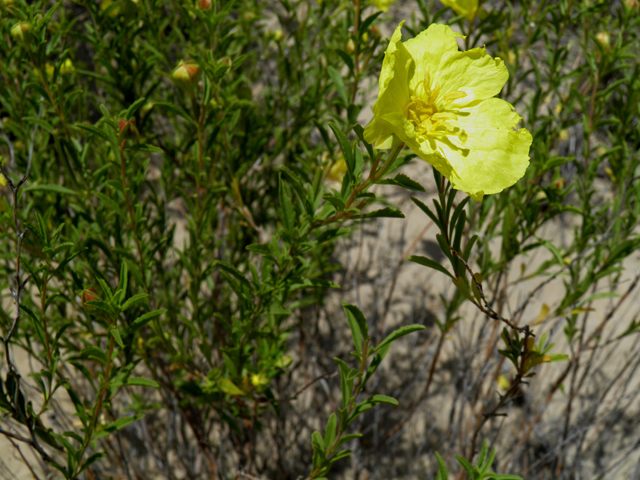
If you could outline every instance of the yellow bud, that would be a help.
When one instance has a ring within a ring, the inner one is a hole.
[[[500,375],[497,380],[497,381],[499,388],[506,391],[507,390],[511,387],[511,383],[509,381],[504,375]]]
[[[172,72],[171,78],[175,85],[187,92],[192,93],[197,83],[200,73],[200,68],[198,64],[192,61],[180,61],[179,65]]]
[[[530,352],[535,350],[535,340],[533,337],[529,337],[526,341],[526,350]]]
[[[561,141],[565,141],[569,139],[569,133],[567,129],[564,129],[560,131],[559,136],[559,140]]]
[[[55,68],[52,64],[48,63],[46,64],[45,65],[45,73],[47,76],[48,77],[52,77],[54,73],[55,69]]]
[[[603,48],[608,49],[610,46],[610,37],[608,33],[605,32],[601,32],[597,34],[596,39],[602,46]]]
[[[17,41],[26,43],[30,41],[32,24],[20,21],[12,27],[10,32],[12,37]]]
[[[269,380],[264,374],[260,373],[261,374],[252,374],[250,378],[251,383],[256,391],[262,391],[265,386],[269,384]]]
[[[563,108],[562,106],[563,105],[559,103],[554,107],[554,111],[557,115],[561,113]]]
[[[342,183],[345,174],[347,170],[347,166],[345,161],[343,157],[340,157],[336,162],[331,165],[328,172],[326,176],[327,179],[335,182]]]
[[[60,73],[63,75],[69,74],[74,72],[75,70],[72,60],[68,57],[63,63],[60,68]]]
[[[541,190],[542,191],[537,192],[534,198],[534,200],[538,201],[542,201],[547,199],[547,196],[545,192]]]
[[[353,40],[351,39],[350,38],[345,47],[345,49],[346,51],[351,54],[354,53],[355,49],[355,44]]]
[[[282,30],[280,29],[278,29],[273,32],[273,37],[276,42],[280,41],[283,38],[284,34]]]
[[[365,43],[367,43],[369,38],[368,32],[366,32],[362,34],[362,41]]]

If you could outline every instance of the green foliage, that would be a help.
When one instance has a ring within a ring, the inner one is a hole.
[[[501,96],[514,104],[534,138],[526,177],[511,188],[478,203],[460,196],[435,169],[433,186],[421,184],[425,164],[400,146],[384,152],[364,141],[362,124],[382,62],[390,16],[361,1],[73,0],[0,0],[0,257],[0,341],[0,435],[34,453],[48,475],[55,469],[60,478],[243,478],[244,473],[296,478],[300,463],[285,466],[283,440],[298,440],[301,465],[311,464],[309,480],[339,475],[353,449],[375,456],[425,402],[433,400],[436,376],[451,381],[442,358],[469,361],[457,364],[466,430],[447,447],[429,444],[429,456],[436,446],[447,459],[459,452],[457,474],[474,479],[516,480],[519,476],[490,473],[497,450],[477,441],[526,388],[540,393],[537,372],[558,361],[562,370],[542,397],[549,399],[567,383],[567,419],[556,463],[539,468],[538,479],[564,469],[570,436],[572,403],[592,371],[585,357],[600,348],[640,332],[637,312],[615,332],[610,321],[624,301],[636,295],[637,275],[621,290],[626,265],[640,247],[640,133],[638,129],[640,25],[636,7],[597,1],[506,2],[502,9],[487,1],[474,19],[452,13],[437,2],[418,0],[402,34],[416,35],[434,22],[448,22],[462,32],[465,49],[483,46],[506,63],[510,76]],[[413,340],[426,326],[403,321],[389,334],[376,310],[341,302],[347,322],[327,320],[331,343],[320,328],[306,335],[308,318],[347,290],[337,272],[352,235],[381,219],[401,226],[407,213],[383,195],[405,193],[438,231],[434,239],[444,261],[407,251],[408,259],[444,283],[432,296],[441,299],[425,381],[414,399],[408,392],[421,365],[401,366],[388,356],[393,343]],[[454,333],[467,328],[476,313],[492,333],[482,349],[447,348]],[[497,441],[499,454],[514,444],[513,469],[530,468],[524,450],[535,420],[521,438]],[[371,450],[366,426],[372,408],[384,404],[374,412],[395,423]],[[296,423],[286,414],[306,394],[315,409]],[[438,453],[424,476],[448,479],[446,463]],[[504,363],[512,379],[496,401],[491,398]],[[612,302],[593,328],[586,322],[600,299]],[[536,286],[516,304],[512,293],[531,280]],[[483,373],[471,383],[463,373],[479,363]],[[542,296],[545,286],[557,281],[557,300]],[[262,442],[283,449],[271,458],[260,449]],[[559,223],[568,234],[560,240],[547,233]],[[541,314],[530,322],[530,306],[542,302]],[[320,381],[325,397],[310,387]]]

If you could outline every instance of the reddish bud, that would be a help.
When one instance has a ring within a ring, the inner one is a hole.
[[[205,10],[209,10],[212,8],[212,4],[211,0],[199,0],[198,5],[200,9]]]
[[[552,182],[552,186],[558,190],[561,191],[565,188],[567,184],[567,180],[565,178],[561,177]]]
[[[95,301],[99,300],[99,298],[96,291],[92,288],[88,288],[82,291],[82,306],[88,309],[92,308],[91,306],[85,305],[88,302]]]
[[[199,77],[200,71],[200,67],[196,62],[190,61],[185,62],[181,61],[172,73],[171,78],[175,85],[187,92],[192,93]]]
[[[118,126],[120,133],[121,138],[133,138],[137,135],[137,131],[135,118],[128,120],[120,118],[118,121]]]

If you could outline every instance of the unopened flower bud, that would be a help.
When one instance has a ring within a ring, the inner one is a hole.
[[[345,49],[349,54],[353,54],[355,50],[355,44],[353,40],[351,39],[349,39],[345,47]]]
[[[31,37],[31,33],[32,24],[20,21],[11,28],[11,35],[16,41],[25,42],[25,43],[29,41]]]
[[[128,120],[121,118],[118,121],[118,126],[120,133],[121,138],[126,139],[135,138],[138,133],[136,126],[135,118]]]
[[[193,93],[194,88],[197,84],[200,73],[200,68],[198,64],[192,61],[186,61],[188,62],[181,61],[177,67],[173,70],[171,78],[175,85],[187,92]]]
[[[565,178],[561,177],[553,181],[552,186],[558,190],[559,191],[563,191],[567,184],[567,180]]]
[[[604,32],[601,32],[597,34],[596,39],[601,45],[602,47],[606,49],[610,48],[610,37],[608,33]]]
[[[526,350],[530,352],[535,350],[535,340],[533,337],[529,337],[526,341]]]
[[[625,6],[630,9],[634,9],[639,7],[640,6],[640,2],[637,0],[625,0]]]
[[[560,141],[567,141],[570,137],[569,131],[566,129],[562,129],[564,130],[561,130],[558,137]]]
[[[92,307],[88,305],[84,305],[88,302],[95,301],[99,300],[99,298],[96,291],[92,288],[88,288],[82,291],[82,306],[88,309],[91,309]]]
[[[211,0],[199,0],[198,3],[198,7],[203,10],[209,10],[212,8],[212,4]]]
[[[60,68],[60,73],[63,75],[69,74],[74,72],[75,70],[72,60],[68,57],[63,63]]]

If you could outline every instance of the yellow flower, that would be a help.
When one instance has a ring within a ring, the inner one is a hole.
[[[73,73],[75,70],[72,60],[68,57],[63,63],[60,68],[60,73],[63,75]]]
[[[452,9],[459,15],[463,15],[467,17],[467,19],[472,20],[476,16],[478,9],[478,0],[440,0],[442,4]]]
[[[121,14],[127,19],[132,18],[136,13],[139,0],[101,0],[101,4],[100,8],[101,12],[107,10],[111,5],[116,4],[117,6],[109,12],[109,16],[113,18]]]
[[[520,118],[508,102],[493,97],[499,93],[508,78],[508,72],[502,60],[490,57],[482,47],[463,52],[458,51],[455,34],[449,26],[435,24],[411,40],[401,43],[401,23],[395,31],[387,48],[380,77],[378,98],[373,108],[374,119],[365,129],[364,138],[379,149],[388,149],[403,143],[450,180],[454,188],[464,191],[477,201],[481,200],[483,195],[497,193],[512,185],[524,175],[529,162],[529,148],[533,139],[527,129],[516,129]]]
[[[347,166],[345,161],[343,157],[341,157],[331,165],[327,174],[326,177],[328,179],[335,182],[342,183],[344,175],[345,175],[347,170]]]
[[[373,0],[373,4],[375,7],[383,12],[387,12],[388,11],[390,6],[395,0]]]
[[[509,389],[511,387],[511,383],[509,381],[504,375],[500,375],[497,380],[497,381],[499,388],[505,391]]]

